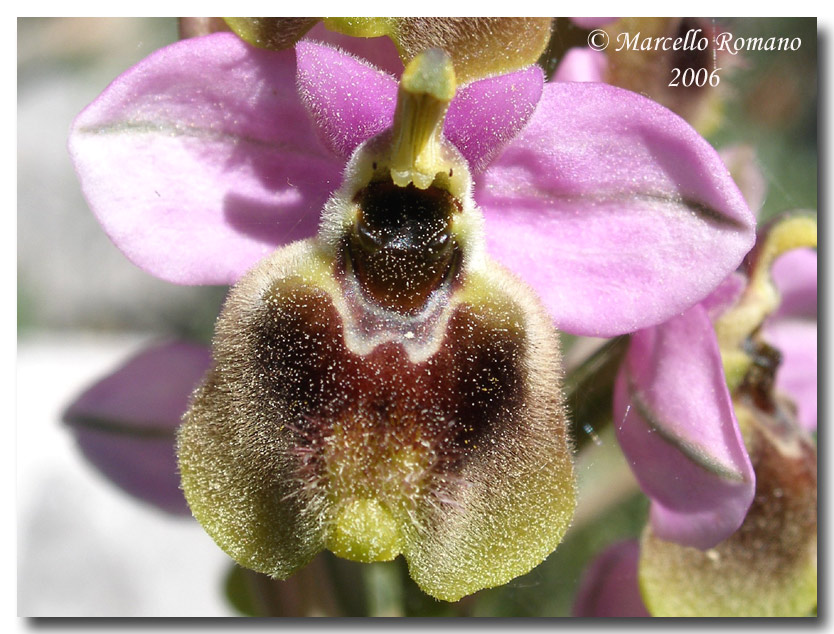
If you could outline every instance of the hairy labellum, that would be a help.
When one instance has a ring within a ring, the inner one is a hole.
[[[196,394],[179,436],[179,458],[184,490],[194,514],[221,547],[242,565],[284,579],[324,549],[357,561],[389,560],[403,553],[415,581],[429,594],[448,601],[511,580],[541,562],[560,542],[575,507],[574,481],[561,392],[561,361],[552,321],[528,287],[486,256],[481,215],[473,203],[466,161],[438,132],[455,84],[448,59],[432,52],[414,60],[404,74],[394,127],[360,146],[347,167],[344,183],[325,206],[322,228],[316,238],[286,246],[251,270],[232,290],[216,327],[213,367]]]
[[[736,532],[715,547],[704,551],[659,539],[648,525],[641,541],[640,584],[644,601],[654,616],[778,616],[810,616],[817,603],[817,463],[816,448],[806,432],[797,425],[791,405],[777,400],[768,411],[760,409],[756,395],[744,395],[736,401],[736,409],[756,474],[756,495],[745,520]]]

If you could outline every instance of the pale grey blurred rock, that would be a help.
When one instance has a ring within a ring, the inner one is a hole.
[[[83,198],[66,149],[68,132],[72,119],[118,75],[150,53],[176,39],[176,19],[119,19],[21,19],[18,23],[18,290],[20,326],[24,329],[75,329],[134,330],[208,335],[224,295],[224,289],[182,287],[161,281],[135,267],[112,245],[89,210]]]
[[[224,595],[224,582],[232,562],[192,518],[166,514],[125,494],[85,460],[68,430],[60,423],[61,412],[78,393],[149,343],[148,336],[72,334],[30,336],[18,346],[16,396],[17,607],[19,616],[133,616],[231,616],[235,614]]]

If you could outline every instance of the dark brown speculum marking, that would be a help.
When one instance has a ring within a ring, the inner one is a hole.
[[[354,354],[345,344],[343,322],[327,294],[315,288],[277,283],[267,296],[254,348],[259,370],[253,376],[264,403],[275,409],[276,419],[290,421],[298,454],[298,487],[321,482],[341,490],[339,496],[372,493],[395,505],[405,499],[419,504],[419,496],[409,495],[408,486],[443,496],[444,482],[452,482],[462,466],[495,443],[505,441],[525,419],[527,394],[526,335],[518,325],[517,315],[463,304],[452,313],[437,352],[422,362],[412,362],[403,346],[393,341],[378,346],[365,356]],[[401,470],[391,464],[408,459],[414,464]],[[338,464],[339,475],[327,470]]]
[[[460,210],[460,202],[444,189],[433,186],[421,191],[412,184],[401,188],[390,181],[378,181],[369,184],[357,193],[354,199],[360,210],[352,233],[347,238],[346,250],[357,281],[368,299],[384,308],[406,314],[418,313],[433,291],[439,287],[459,260],[459,248],[451,233],[452,215]]]

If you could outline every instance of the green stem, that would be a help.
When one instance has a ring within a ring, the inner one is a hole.
[[[258,616],[289,617],[326,616],[343,616],[332,582],[328,574],[326,562],[320,555],[304,568],[286,580],[276,580],[262,574],[247,570],[243,571],[253,610]]]
[[[578,452],[606,426],[612,421],[613,386],[619,368],[628,347],[629,339],[626,335],[609,340],[566,376],[563,388],[576,452]]]
[[[367,595],[368,615],[374,617],[395,617],[404,615],[403,602],[404,595],[400,571],[397,561],[381,562],[364,565],[363,574]]]

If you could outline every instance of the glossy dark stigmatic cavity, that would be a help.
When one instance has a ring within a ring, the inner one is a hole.
[[[433,291],[439,287],[459,259],[459,249],[451,233],[452,216],[460,210],[460,203],[447,191],[434,185],[422,191],[412,184],[401,188],[389,180],[370,183],[354,196],[360,210],[353,231],[347,239],[347,250],[357,279],[367,298],[385,308],[407,314],[419,312]]]

